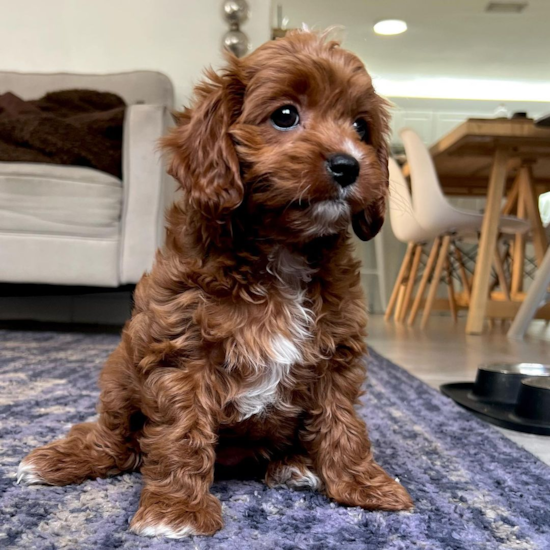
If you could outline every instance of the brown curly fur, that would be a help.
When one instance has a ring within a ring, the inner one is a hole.
[[[136,289],[134,314],[123,331],[121,343],[108,360],[100,376],[101,393],[98,422],[75,425],[65,438],[33,451],[22,463],[22,480],[60,485],[140,469],[145,483],[132,528],[144,534],[211,534],[222,527],[221,503],[209,493],[216,459],[230,465],[250,456],[270,461],[265,480],[270,485],[313,471],[327,495],[340,503],[369,509],[402,510],[413,506],[408,493],[375,463],[364,423],[354,411],[365,377],[364,364],[366,315],[360,283],[358,261],[354,261],[348,228],[351,220],[361,238],[371,238],[381,226],[387,190],[387,117],[384,101],[375,94],[370,78],[359,59],[316,33],[292,32],[286,38],[265,44],[244,60],[229,58],[227,68],[219,75],[209,72],[208,79],[197,87],[195,105],[178,115],[178,125],[162,142],[171,159],[170,172],[180,181],[184,196],[169,211],[167,241],[150,274],[143,277]],[[313,212],[317,202],[334,200],[337,187],[327,175],[324,159],[350,145],[360,153],[360,175],[346,199],[349,214],[322,224]],[[243,414],[240,399],[266,380],[279,357],[275,342],[283,342],[300,359],[283,369],[271,399],[258,414]],[[282,133],[271,126],[269,116],[279,106],[291,103],[299,107],[301,127]],[[368,121],[371,140],[362,143],[351,124],[360,116]]]

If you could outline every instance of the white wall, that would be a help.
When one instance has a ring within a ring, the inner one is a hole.
[[[164,72],[173,80],[176,90],[176,104],[178,108],[188,98],[194,82],[199,79],[204,68],[209,65],[218,66],[222,61],[220,43],[227,26],[221,15],[221,0],[0,0],[0,70],[43,72],[59,71],[78,72],[113,72],[140,69],[150,69]],[[270,38],[270,0],[248,0],[252,15],[243,28],[255,48]]]

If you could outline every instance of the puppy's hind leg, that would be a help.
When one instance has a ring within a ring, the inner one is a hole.
[[[315,473],[311,459],[303,454],[294,454],[279,460],[276,460],[269,463],[265,478],[265,483],[270,487],[275,487],[284,485],[293,489],[300,489],[323,490],[323,484],[319,476]]]
[[[17,483],[32,484],[64,485],[81,482],[88,478],[106,477],[124,471],[136,469],[140,465],[141,457],[135,431],[140,429],[139,412],[132,406],[129,389],[130,374],[129,369],[129,359],[121,344],[110,357],[100,377],[100,384],[102,388],[99,409],[100,416],[97,422],[82,423],[74,426],[64,438],[34,450],[20,463],[17,475]]]

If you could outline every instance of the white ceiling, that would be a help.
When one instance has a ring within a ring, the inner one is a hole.
[[[325,28],[332,25],[341,25],[345,28],[344,45],[362,58],[370,72],[377,77],[387,95],[443,97],[550,100],[550,0],[528,0],[529,6],[520,14],[493,14],[484,12],[489,0],[274,0],[274,5],[282,4],[284,17],[289,19],[288,28],[298,27],[305,23],[314,28]],[[372,31],[373,23],[383,18],[401,18],[408,23],[409,29],[406,33],[391,37],[380,37]],[[392,92],[392,86],[403,93]]]

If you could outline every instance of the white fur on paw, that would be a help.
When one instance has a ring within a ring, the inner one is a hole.
[[[310,488],[314,490],[319,490],[322,488],[323,484],[317,475],[307,468],[301,469],[295,466],[283,466],[278,470],[275,478],[276,486],[285,485],[290,488]]]
[[[170,525],[159,523],[157,524],[150,524],[142,526],[138,524],[132,527],[132,531],[139,535],[151,537],[155,537],[160,536],[173,539],[179,539],[196,534],[194,530],[191,526],[183,526],[177,529],[173,529]]]
[[[17,473],[17,484],[31,485],[40,484],[49,484],[35,471],[35,467],[32,463],[28,462],[24,459],[19,465]]]

